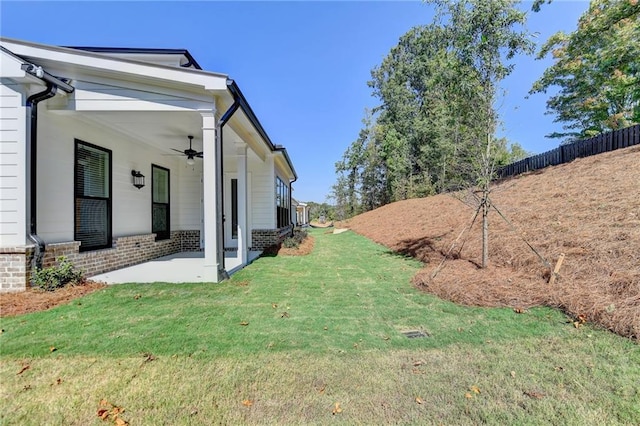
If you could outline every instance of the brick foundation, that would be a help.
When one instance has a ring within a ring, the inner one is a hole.
[[[286,237],[291,235],[293,231],[293,224],[285,227],[277,229],[256,229],[252,230],[252,237],[251,246],[249,250],[254,251],[262,251],[274,246],[279,245]]]
[[[30,247],[19,247],[15,248],[0,248],[0,292],[16,292],[25,290],[25,283],[29,282],[31,275],[30,266],[33,255],[33,249]]]
[[[200,232],[196,230],[172,231],[170,239],[155,241],[155,234],[138,235],[114,238],[113,248],[83,252],[79,252],[80,242],[70,242],[47,244],[44,251],[43,267],[48,267],[54,265],[58,257],[64,256],[87,276],[93,275],[133,265],[170,254],[186,251],[200,251]],[[30,282],[31,268],[31,262],[33,255],[33,247],[19,247],[17,248],[0,248],[0,292],[24,291]]]

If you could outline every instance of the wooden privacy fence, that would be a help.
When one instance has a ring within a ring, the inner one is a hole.
[[[585,157],[640,144],[640,123],[633,126],[599,135],[588,139],[581,140],[568,144],[560,146],[552,150],[523,159],[508,165],[498,170],[498,176],[501,178],[517,175],[529,171],[541,169],[546,167],[570,162],[577,158]]]

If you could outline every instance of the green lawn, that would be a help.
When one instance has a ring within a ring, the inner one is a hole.
[[[331,423],[366,424],[633,424],[640,424],[640,349],[631,341],[589,326],[574,328],[560,312],[540,307],[519,315],[508,309],[465,308],[414,290],[409,281],[421,266],[417,262],[396,255],[351,232],[335,235],[314,229],[315,251],[307,257],[263,257],[222,284],[134,284],[114,286],[50,311],[0,320],[0,423],[5,424],[105,424],[96,414],[103,399],[126,410],[119,417],[133,424],[324,424]],[[408,339],[402,331],[421,330],[429,337]],[[342,411],[333,413],[338,402]]]

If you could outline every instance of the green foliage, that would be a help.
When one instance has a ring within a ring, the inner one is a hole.
[[[369,87],[382,104],[372,111],[367,111],[358,139],[352,143],[336,166],[337,179],[332,195],[340,214],[349,217],[394,201],[454,190],[489,180],[497,163],[510,157],[506,143],[495,143],[492,139],[497,123],[497,114],[494,108],[500,81],[513,70],[512,60],[515,55],[534,51],[528,32],[523,27],[526,13],[515,8],[516,1],[504,0],[485,1],[481,0],[451,1],[428,1],[436,6],[438,12],[432,24],[415,27],[403,35],[380,65],[372,69]]]
[[[81,270],[76,269],[74,265],[63,256],[56,259],[57,264],[43,269],[37,269],[33,275],[33,283],[35,286],[47,291],[52,291],[56,289],[61,288],[69,284],[76,284],[82,282],[84,278]]]
[[[296,248],[306,239],[308,235],[307,231],[303,230],[294,230],[293,236],[287,238],[283,241],[282,245],[286,248]]]
[[[588,10],[580,17],[576,31],[569,34],[561,32],[552,35],[539,51],[538,59],[551,55],[555,61],[534,84],[530,93],[545,93],[550,87],[560,87],[558,93],[550,97],[547,103],[548,112],[556,115],[556,122],[564,123],[564,132],[552,133],[549,137],[566,138],[567,143],[573,139],[587,138],[601,133],[626,127],[640,122],[640,35],[640,4],[635,0],[592,0]]]
[[[335,207],[325,202],[321,203],[310,201],[307,204],[309,208],[309,220],[318,220],[322,217],[324,217],[326,221],[332,221],[336,219]]]

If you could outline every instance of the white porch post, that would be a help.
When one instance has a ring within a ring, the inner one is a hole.
[[[238,247],[237,247],[239,259],[242,265],[247,264],[247,252],[249,239],[247,218],[248,214],[247,209],[248,209],[247,178],[247,145],[244,143],[236,143],[237,167],[237,192],[238,202],[237,206],[238,210]]]
[[[218,227],[217,206],[218,202],[217,197],[217,191],[219,176],[217,164],[216,133],[216,129],[215,116],[213,111],[201,111],[202,121],[203,153],[203,199],[204,221],[204,278],[213,282],[219,282],[218,272],[221,267],[218,260],[218,251],[222,249],[218,244],[217,231]]]

